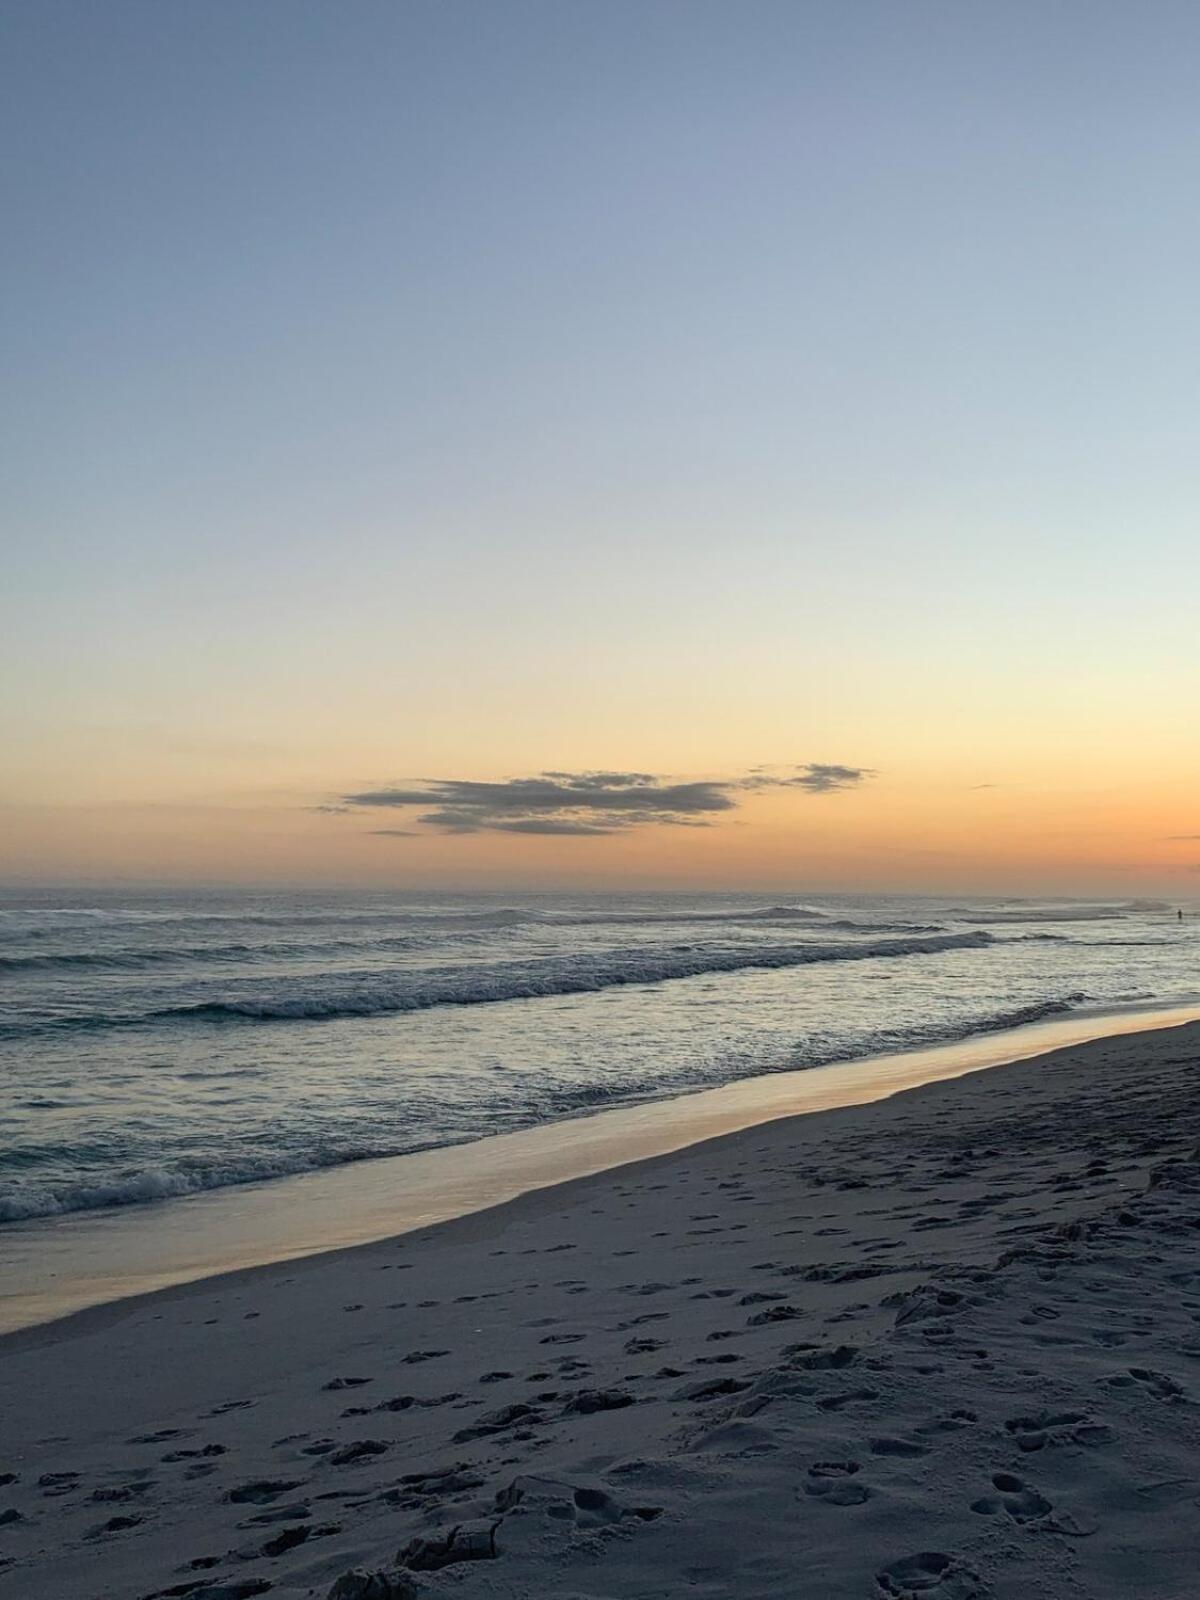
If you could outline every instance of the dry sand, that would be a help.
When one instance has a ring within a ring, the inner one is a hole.
[[[1185,1600],[1200,1594],[1200,1025],[1099,1041],[861,1107],[773,1123],[546,1191],[466,1219],[379,1244],[246,1272],[111,1306],[0,1340],[0,1592],[23,1600],[278,1596],[479,1596],[641,1600],[683,1595],[843,1600],[1071,1597]]]

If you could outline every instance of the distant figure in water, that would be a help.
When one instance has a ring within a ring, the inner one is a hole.
[[[1177,920],[1181,922],[1183,919],[1183,914],[1182,909],[1177,909]]]

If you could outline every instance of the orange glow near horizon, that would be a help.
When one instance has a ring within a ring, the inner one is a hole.
[[[177,799],[149,804],[128,800],[9,806],[4,815],[6,882],[104,882],[387,887],[419,889],[715,889],[772,892],[863,891],[1130,895],[1146,893],[1186,900],[1200,894],[1200,840],[1194,814],[1177,801],[1166,802],[1147,784],[1139,792],[1099,786],[1081,793],[1017,784],[974,787],[942,774],[917,781],[884,772],[851,791],[818,795],[777,790],[736,795],[736,807],[695,828],[646,823],[601,837],[529,837],[500,832],[443,833],[385,809],[363,808],[330,815],[313,808],[330,801],[330,791]],[[411,837],[382,832],[404,824]]]

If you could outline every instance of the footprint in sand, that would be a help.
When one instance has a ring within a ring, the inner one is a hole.
[[[237,1525],[240,1529],[271,1525],[283,1522],[292,1522],[311,1517],[312,1513],[309,1507],[303,1502],[290,1502],[281,1506],[274,1506],[268,1510],[256,1513],[240,1521]]]
[[[861,1388],[832,1395],[816,1400],[817,1408],[824,1411],[839,1411],[848,1405],[860,1402],[870,1402],[878,1399],[878,1391],[868,1388]]]
[[[226,1497],[231,1503],[268,1504],[283,1494],[302,1486],[302,1480],[254,1480],[230,1489]]]
[[[768,1325],[797,1319],[803,1316],[803,1312],[797,1307],[785,1303],[772,1306],[747,1318],[747,1326],[754,1327]]]
[[[993,1487],[1000,1492],[996,1495],[982,1497],[972,1503],[971,1510],[979,1514],[990,1515],[1005,1511],[1013,1520],[1023,1523],[1049,1514],[1053,1508],[1051,1502],[1035,1490],[1025,1485],[1021,1479],[1009,1473],[1000,1472],[993,1475]]]
[[[385,1441],[373,1439],[364,1439],[348,1443],[329,1455],[329,1463],[334,1466],[343,1466],[352,1464],[381,1455],[389,1449],[389,1444]]]
[[[1093,1423],[1084,1412],[1044,1410],[1006,1419],[1004,1426],[1023,1452],[1031,1453],[1049,1446],[1076,1443],[1090,1446],[1108,1442],[1113,1436],[1111,1430],[1102,1425]]]
[[[106,1537],[115,1533],[128,1530],[140,1524],[143,1519],[140,1515],[131,1514],[127,1515],[116,1515],[110,1518],[105,1522],[91,1529],[85,1534],[85,1538],[92,1540]]]
[[[709,1380],[688,1387],[674,1395],[674,1399],[695,1402],[705,1402],[743,1392],[750,1387],[749,1381],[729,1377]]]
[[[871,1492],[867,1486],[854,1480],[860,1469],[860,1464],[852,1460],[817,1462],[810,1466],[803,1488],[805,1494],[830,1506],[847,1507],[863,1504],[870,1498]]]
[[[808,1370],[840,1370],[857,1363],[861,1353],[856,1346],[840,1345],[824,1348],[804,1343],[797,1343],[786,1346],[782,1354],[789,1359],[791,1365]]]
[[[221,1456],[227,1453],[227,1447],[216,1443],[212,1443],[199,1448],[187,1448],[175,1450],[164,1454],[160,1459],[163,1463],[168,1464],[203,1457]]]
[[[46,1497],[56,1497],[69,1493],[78,1487],[80,1475],[73,1471],[43,1473],[36,1482]]]
[[[274,1586],[270,1578],[232,1578],[184,1586],[183,1590],[191,1600],[250,1600],[265,1593]],[[142,1597],[142,1600],[161,1600],[181,1594],[180,1586],[173,1586],[169,1589],[157,1591]]]
[[[1126,1386],[1130,1380],[1137,1384],[1160,1400],[1174,1402],[1182,1400],[1185,1394],[1183,1387],[1171,1378],[1154,1370],[1140,1367],[1129,1367],[1127,1379],[1122,1375],[1109,1379],[1109,1383],[1114,1386]]]
[[[312,1538],[319,1538],[333,1536],[342,1531],[341,1524],[331,1523],[314,1526],[305,1523],[284,1528],[272,1538],[267,1540],[256,1553],[272,1559],[276,1559],[292,1549]]]
[[[542,1421],[542,1415],[536,1407],[525,1403],[517,1402],[480,1417],[474,1425],[458,1430],[452,1437],[455,1443],[464,1442],[497,1434],[519,1424],[528,1425]]]
[[[950,1555],[927,1551],[902,1558],[880,1569],[875,1577],[881,1594],[901,1600],[916,1600],[929,1595],[936,1600],[986,1600],[988,1591],[974,1571]]]
[[[993,1485],[999,1492],[998,1496],[987,1496],[973,1502],[971,1510],[988,1516],[1003,1512],[1018,1523],[1037,1522],[1039,1529],[1071,1538],[1085,1538],[1095,1533],[1099,1525],[1090,1515],[1056,1510],[1047,1498],[1010,1473],[1003,1472],[993,1475]]]
[[[149,1492],[155,1485],[155,1480],[151,1478],[144,1478],[139,1481],[133,1481],[127,1484],[116,1486],[108,1486],[94,1489],[90,1497],[94,1503],[123,1503]]]

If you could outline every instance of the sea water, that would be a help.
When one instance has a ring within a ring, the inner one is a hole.
[[[1193,1002],[1200,987],[1200,920],[1161,903],[948,899],[886,896],[242,894],[5,892],[0,907],[0,1224],[76,1211],[115,1208],[451,1144],[774,1072],[841,1062],[968,1037],[1080,1009]]]

